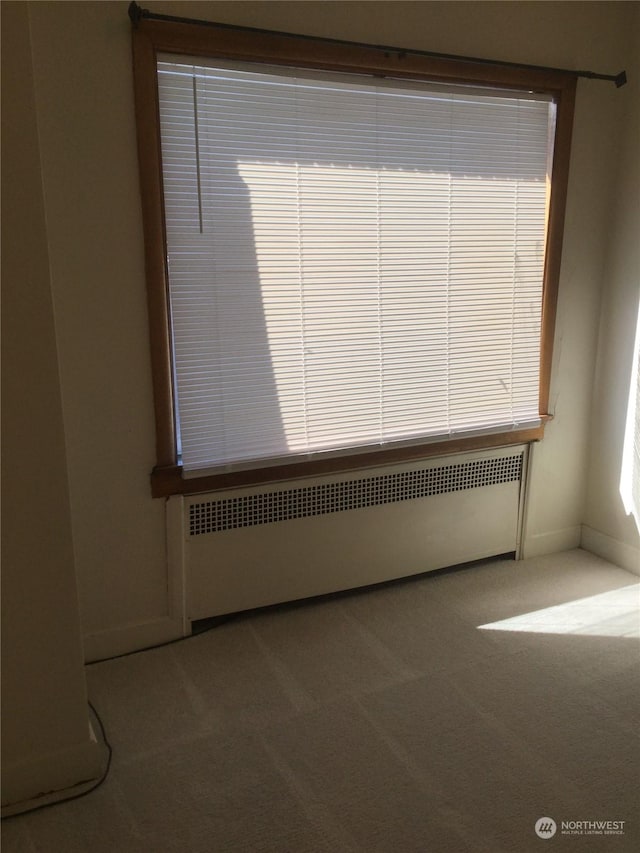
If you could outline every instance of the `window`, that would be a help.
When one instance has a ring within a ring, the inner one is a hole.
[[[158,436],[158,466],[153,476],[154,495],[270,480],[462,449],[540,439],[546,409],[574,80],[569,76],[448,62],[444,71],[435,60],[253,31],[142,21],[134,33],[137,103]]]

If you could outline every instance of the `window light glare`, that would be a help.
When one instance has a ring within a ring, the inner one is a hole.
[[[628,398],[627,413],[619,490],[626,513],[633,516],[638,530],[640,533],[640,305],[639,305],[631,374]]]

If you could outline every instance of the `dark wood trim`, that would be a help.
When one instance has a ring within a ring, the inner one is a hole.
[[[279,482],[331,474],[341,474],[346,472],[472,451],[517,445],[542,440],[544,433],[544,423],[538,427],[477,437],[446,440],[418,446],[383,450],[349,456],[339,456],[278,466],[197,477],[184,478],[181,466],[157,467],[151,474],[152,497],[166,497],[176,494],[192,494]]]
[[[143,222],[151,355],[156,427],[156,456],[158,466],[168,466],[176,463],[176,441],[173,398],[172,353],[169,308],[168,276],[166,265],[166,248],[162,166],[155,48],[152,39],[140,28],[133,31],[133,59],[140,184]]]
[[[540,400],[540,413],[548,413],[553,349],[558,294],[570,163],[570,155],[577,80],[573,78],[567,78],[562,91],[556,97],[556,131],[553,161],[543,288],[543,297],[541,327]]]
[[[562,91],[566,79],[574,79],[570,72],[541,69],[528,69],[517,66],[491,64],[466,60],[449,59],[372,46],[335,42],[329,40],[302,38],[289,34],[213,25],[207,26],[142,19],[135,30],[149,37],[157,50],[180,54],[261,62],[346,72],[380,74],[398,77],[424,78],[435,81],[478,84],[551,92]]]
[[[614,82],[617,88],[626,84],[627,78],[624,70],[616,74],[606,74],[585,70],[579,70],[515,62],[504,60],[491,59],[412,48],[401,49],[396,46],[366,43],[348,40],[294,33],[282,31],[223,23],[199,19],[155,13],[147,9],[143,9],[133,0],[128,9],[129,16],[135,27],[142,20],[159,21],[172,24],[186,24],[201,27],[224,29],[235,32],[239,30],[270,35],[280,35],[310,43],[319,42],[336,44],[350,50],[363,47],[385,53],[396,53],[417,55],[460,63],[464,62],[487,66],[512,67],[527,71],[539,71],[568,74],[574,77],[604,80]]]
[[[542,439],[548,407],[554,331],[567,186],[576,79],[570,72],[495,65],[465,60],[456,60],[364,45],[351,45],[241,28],[139,19],[132,32],[140,178],[142,201],[156,429],[157,464],[151,476],[153,497],[195,493],[345,471],[460,452],[536,441]],[[544,425],[534,429],[469,439],[455,439],[421,446],[322,459],[248,471],[185,479],[177,462],[169,293],[168,288],[156,59],[157,52],[230,59],[445,82],[477,84],[549,93],[557,103],[557,121],[545,264],[541,346],[540,410]]]

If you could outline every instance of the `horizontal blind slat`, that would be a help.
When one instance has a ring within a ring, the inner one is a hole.
[[[295,75],[294,71],[263,73],[258,66],[214,68],[161,61],[158,68],[169,278],[182,457],[186,470],[234,465],[420,438],[537,420],[540,314],[546,226],[549,102],[532,96],[408,86]]]

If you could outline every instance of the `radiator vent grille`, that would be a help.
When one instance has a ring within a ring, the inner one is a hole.
[[[523,456],[520,452],[516,455],[475,460],[419,470],[412,470],[350,480],[196,503],[190,506],[190,535],[194,536],[234,529],[387,504],[491,485],[521,480]]]

